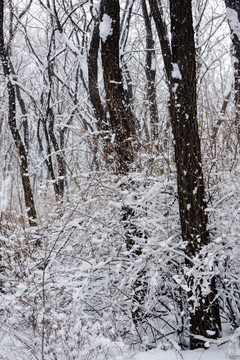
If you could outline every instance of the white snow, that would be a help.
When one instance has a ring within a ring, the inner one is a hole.
[[[154,71],[156,70],[156,61],[154,56],[152,56],[151,70]]]
[[[81,53],[80,51],[75,45],[72,40],[68,38],[68,36],[64,33],[62,31],[61,35],[62,39],[65,44],[78,58],[78,60],[81,65],[82,70],[85,76],[87,76],[88,72],[88,68],[86,59],[85,58]]]
[[[74,54],[79,55],[80,53],[79,49],[75,46],[73,42],[69,39],[65,33],[61,33],[61,36],[63,41],[67,46]]]
[[[12,178],[8,177],[5,179],[0,179],[0,214],[5,212],[6,208],[7,208],[8,200],[8,196],[10,184],[11,179]]]
[[[112,20],[110,16],[106,14],[104,14],[102,18],[102,20],[100,24],[99,31],[100,29],[100,36],[103,42],[105,42],[108,36],[112,35],[113,31],[112,26]]]
[[[179,67],[177,63],[173,63],[172,66],[173,66],[172,75],[173,78],[181,80],[182,78],[182,77]]]
[[[113,144],[114,143],[116,134],[112,134],[111,140],[111,144]]]
[[[132,358],[135,360],[219,360],[236,359],[240,359],[240,351],[238,346],[234,343],[229,342],[228,344],[223,346],[213,345],[208,349],[186,350],[187,351],[168,350],[166,351],[161,349],[157,349],[151,350],[147,352],[143,352],[139,353]]]
[[[240,23],[238,19],[238,15],[237,12],[233,9],[227,7],[226,9],[226,13],[229,24],[229,26],[233,34],[237,35],[237,36],[240,40]]]
[[[190,350],[179,352],[172,350],[165,351],[163,350],[152,350],[147,352],[143,352],[138,354],[134,356],[133,360],[181,360],[179,359],[186,360],[217,360],[236,359],[240,359],[240,353],[238,350],[237,354],[231,354],[231,350],[226,349],[219,349],[216,347],[209,349]]]

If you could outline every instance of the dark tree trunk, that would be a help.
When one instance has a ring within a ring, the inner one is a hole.
[[[180,2],[175,0],[170,0],[170,9],[172,41],[171,45],[172,49],[172,73],[171,84],[172,90],[170,104],[170,111],[172,128],[175,142],[175,160],[177,168],[177,175],[180,217],[181,223],[183,240],[187,242],[186,254],[189,258],[193,259],[210,240],[207,228],[208,219],[205,211],[206,209],[200,142],[197,119],[196,74],[196,69],[195,48],[191,0],[185,0]],[[212,290],[209,295],[203,295],[199,285],[197,304],[190,301],[192,308],[190,311],[190,324],[191,338],[190,347],[194,348],[203,346],[203,342],[195,337],[197,334],[207,338],[211,337],[215,338],[219,336],[221,328],[218,303],[215,297],[215,281],[213,277],[210,285]],[[194,280],[194,276],[189,279],[190,287]],[[191,268],[192,262],[187,260],[187,265]]]
[[[37,137],[39,145],[39,148],[42,154],[44,153],[44,149],[41,136],[40,134],[41,124],[42,123],[44,135],[45,135],[46,145],[47,156],[46,156],[44,161],[47,167],[47,169],[52,181],[53,181],[53,185],[55,196],[58,197],[59,191],[58,184],[55,176],[52,158],[51,144],[47,126],[47,119],[45,118],[39,118],[38,121],[37,133]]]
[[[11,80],[12,75],[10,65],[10,61],[7,50],[5,47],[4,38],[4,1],[0,1],[0,54],[4,75],[7,80],[8,100],[9,104],[8,117],[8,122],[14,141],[16,147],[18,152],[19,158],[20,170],[24,193],[25,205],[26,205],[29,222],[30,226],[35,226],[37,217],[29,175],[27,156],[27,152],[18,129],[16,119],[16,94],[15,87]]]
[[[121,70],[119,62],[120,19],[120,8],[118,0],[102,0],[100,8],[100,21],[101,53],[105,91],[106,95],[107,111],[109,121],[112,133],[112,137],[111,141],[113,152],[115,165],[117,173],[124,173],[128,172],[130,164],[134,161],[134,144],[136,137],[135,120],[131,110],[129,102],[123,87]],[[107,35],[101,30],[101,23],[103,24],[102,29],[104,29],[104,23],[111,22],[111,30]]]
[[[235,121],[235,127],[236,129],[238,142],[240,142],[240,35],[239,31],[240,19],[240,0],[225,0],[225,2],[227,13],[227,17],[229,25],[231,36],[233,48],[234,66],[234,89],[235,93],[234,94],[236,110]]]
[[[62,150],[59,145],[56,137],[54,131],[54,114],[52,108],[49,108],[48,111],[48,116],[47,116],[49,124],[48,129],[49,134],[51,141],[53,145],[54,151],[56,154],[57,163],[58,169],[58,177],[56,185],[57,185],[56,190],[56,195],[59,200],[63,197],[65,188],[65,187],[66,165]]]
[[[121,52],[120,59],[120,65],[122,70],[122,74],[126,83],[127,87],[127,91],[125,91],[125,95],[127,96],[127,100],[130,105],[134,104],[133,103],[133,82],[131,77],[131,73],[127,61],[125,61],[125,57],[124,54],[126,50],[127,41],[129,36],[131,19],[132,17],[132,12],[134,4],[136,0],[127,0],[125,4],[125,8],[123,12],[121,21],[120,30],[121,35],[120,36],[120,48]],[[135,124],[139,127],[139,123]]]
[[[90,45],[88,57],[88,71],[89,93],[90,99],[94,109],[96,118],[98,121],[98,126],[99,130],[110,131],[106,123],[103,106],[102,105],[98,85],[98,54],[100,45],[99,30],[99,17],[93,16],[94,26],[91,40]]]
[[[122,71],[120,65],[120,57],[119,53],[120,43],[120,9],[119,0],[102,0],[100,7],[100,21],[99,34],[101,38],[101,54],[106,102],[106,111],[112,135],[112,138],[109,147],[113,157],[112,164],[112,168],[117,175],[127,175],[134,160],[136,148],[136,127],[135,118],[131,109],[131,93],[129,94],[127,89],[123,88]],[[136,246],[136,238],[140,238],[144,235],[139,231],[134,223],[134,219],[136,216],[135,211],[128,205],[122,207],[122,219],[125,229],[125,237],[126,247],[132,260],[135,261],[142,252],[141,248]],[[145,280],[145,272],[141,271],[138,275],[133,285],[133,300],[132,317],[136,326],[141,325],[144,321],[144,315],[143,306],[147,289],[147,284]],[[131,184],[122,184],[122,190],[130,189]],[[105,34],[103,30],[111,26],[111,30]],[[128,25],[130,20],[128,16]],[[127,29],[125,36],[127,38]]]
[[[186,258],[191,259],[198,255],[203,247],[209,244],[210,240],[207,224],[206,206],[200,142],[197,119],[196,74],[196,54],[193,25],[191,0],[170,0],[171,38],[171,46],[168,39],[166,27],[161,14],[160,0],[149,0],[161,45],[170,94],[169,110],[175,146],[175,159],[177,170],[177,178],[180,219],[183,239],[187,244],[185,252]],[[197,298],[195,303],[191,300],[193,293],[189,291],[190,321],[190,348],[204,347],[204,341],[196,337],[201,336],[208,338],[216,338],[220,335],[221,327],[218,302],[216,298],[216,287],[214,276],[210,281],[211,292],[206,296],[202,292],[199,284],[194,294]],[[189,288],[193,286],[195,276],[190,276],[188,280]],[[192,268],[192,260],[186,260],[187,267]]]
[[[172,56],[173,68],[172,87],[173,91],[170,106],[172,126],[175,142],[175,159],[177,167],[180,210],[181,222],[183,229],[183,239],[188,241],[187,254],[194,257],[198,248],[209,243],[209,235],[206,229],[207,219],[205,212],[204,187],[203,180],[200,141],[198,132],[197,115],[196,84],[196,70],[195,53],[194,36],[192,24],[191,9],[191,0],[184,0],[184,7],[179,5],[179,1],[170,1],[171,10]],[[201,241],[196,240],[199,236]]]
[[[171,54],[171,50],[169,40],[168,38],[167,27],[163,19],[163,17],[161,5],[161,1],[159,0],[148,0],[153,18],[155,23],[157,32],[162,51],[162,55],[166,74],[169,88],[171,91],[170,86],[172,74],[172,68],[171,61],[172,63]]]
[[[54,108],[52,104],[52,98],[55,92],[57,93],[54,85],[55,71],[55,63],[54,61],[56,49],[55,32],[55,26],[60,33],[62,33],[62,27],[59,20],[54,0],[51,8],[49,0],[47,0],[47,8],[49,9],[50,13],[51,30],[49,46],[47,57],[47,73],[46,88],[48,89],[46,95],[43,91],[41,98],[41,105],[43,106],[45,115],[38,120],[37,138],[38,140],[40,151],[43,152],[43,146],[40,134],[40,126],[42,122],[46,142],[47,154],[45,161],[49,173],[53,182],[53,186],[56,199],[59,200],[64,196],[65,187],[66,165],[64,154],[64,152],[60,145],[57,137],[55,133],[55,117]],[[56,172],[54,169],[54,156],[56,160]]]
[[[151,19],[149,16],[146,4],[146,0],[141,1],[146,33],[146,61],[145,70],[147,82],[147,99],[150,117],[151,133],[151,137],[152,141],[156,141],[158,138],[158,111],[156,97],[156,92],[155,79],[156,75],[155,60],[155,52],[154,47],[155,45],[152,32]]]
[[[110,129],[109,124],[106,119],[106,115],[105,110],[102,103],[99,91],[98,80],[98,60],[100,44],[99,28],[100,20],[100,14],[96,15],[92,13],[94,24],[89,50],[88,57],[88,79],[89,95],[94,111],[95,116],[97,120],[97,124],[96,125],[97,129],[100,133],[102,143],[103,147],[103,153],[105,162],[109,163],[110,150],[109,145],[109,139]],[[95,139],[95,149],[94,153],[97,153],[98,140],[99,134]]]

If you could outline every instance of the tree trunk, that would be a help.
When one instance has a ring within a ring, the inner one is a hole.
[[[89,92],[89,96],[94,109],[95,115],[98,122],[98,126],[99,130],[108,131],[110,130],[106,125],[103,106],[102,105],[98,85],[98,54],[100,45],[99,30],[99,16],[93,15],[94,26],[91,40],[89,49],[88,60],[88,74]]]
[[[0,1],[0,54],[4,75],[7,80],[8,99],[9,105],[8,118],[8,122],[14,141],[16,147],[18,152],[21,177],[23,186],[25,203],[30,226],[35,226],[37,217],[29,175],[27,156],[27,152],[18,129],[16,119],[16,93],[14,84],[12,81],[12,75],[10,65],[10,61],[7,50],[5,46],[4,39],[4,1]]]
[[[209,244],[210,239],[207,227],[208,219],[205,211],[206,207],[204,184],[202,165],[200,140],[197,119],[196,72],[195,48],[191,0],[170,0],[171,38],[171,46],[168,39],[166,27],[161,14],[160,0],[149,0],[161,45],[170,94],[169,109],[172,129],[174,137],[175,159],[177,170],[177,178],[180,219],[183,239],[187,244],[185,252],[186,258],[192,259],[199,254],[203,247]],[[199,339],[198,335],[207,338],[216,338],[220,335],[221,327],[218,302],[216,298],[216,285],[214,275],[210,281],[210,291],[209,295],[204,295],[199,284],[195,293],[189,292],[188,296],[190,309],[190,349],[204,346],[204,341]],[[188,281],[189,287],[193,289],[194,276],[189,276]],[[192,260],[186,260],[187,267],[192,268]],[[197,298],[193,301],[193,295]]]
[[[146,4],[146,0],[142,0],[141,2],[143,15],[144,19],[146,34],[146,61],[145,70],[147,82],[147,90],[146,88],[148,106],[149,110],[151,130],[151,139],[157,146],[158,134],[158,110],[156,96],[156,92],[155,79],[156,75],[155,60],[155,52],[154,47],[155,45],[152,32],[151,22],[151,18],[149,17],[147,8]]]
[[[234,89],[235,93],[234,94],[236,110],[235,119],[235,126],[237,134],[237,139],[240,143],[240,34],[239,30],[240,24],[240,0],[225,0],[227,18],[230,30],[233,48],[233,54],[234,72]]]
[[[102,0],[100,8],[100,25],[99,29],[101,40],[101,53],[104,83],[106,98],[106,104],[107,116],[112,134],[112,139],[110,143],[110,148],[113,155],[112,167],[117,175],[127,175],[134,160],[136,148],[136,127],[135,118],[131,109],[131,96],[123,86],[122,73],[120,66],[120,58],[119,54],[120,42],[120,9],[119,0]],[[141,247],[136,246],[136,238],[142,238],[143,234],[139,231],[134,223],[135,212],[129,205],[122,206],[122,220],[125,230],[125,237],[126,247],[133,262],[142,254]],[[133,285],[133,299],[132,315],[133,321],[137,327],[144,322],[144,314],[143,307],[148,285],[145,280],[145,271],[141,271],[138,275]],[[130,189],[130,184],[121,184],[123,190]],[[105,32],[107,28],[109,32]]]
[[[112,137],[111,141],[114,157],[114,165],[116,169],[116,172],[121,174],[128,172],[130,164],[134,161],[134,144],[136,137],[135,121],[126,95],[123,87],[121,70],[119,62],[119,50],[120,28],[120,6],[118,0],[102,0],[100,8],[100,22],[101,52],[103,74],[108,117],[112,133]],[[110,30],[106,34],[106,28]]]
[[[196,67],[194,34],[193,25],[191,0],[185,0],[180,2],[175,0],[170,0],[170,9],[172,41],[171,45],[172,51],[172,68],[170,110],[172,128],[175,142],[175,160],[177,168],[177,176],[179,203],[179,208],[183,240],[187,243],[186,254],[189,258],[193,259],[201,250],[206,245],[210,242],[209,234],[207,227],[206,203],[205,198],[200,142],[197,119],[196,74]],[[190,348],[194,348],[203,346],[203,341],[196,338],[196,334],[207,338],[211,337],[215,338],[219,336],[221,328],[218,303],[215,297],[215,279],[213,278],[210,285],[211,291],[209,295],[203,295],[200,287],[197,289],[198,297],[196,305],[191,299],[190,304],[192,308],[190,314],[190,330],[191,334],[190,343]],[[189,285],[191,286],[194,281],[194,276],[189,277]],[[192,266],[192,261],[186,261],[188,266]],[[193,296],[190,291],[190,298]]]

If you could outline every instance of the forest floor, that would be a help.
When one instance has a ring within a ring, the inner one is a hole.
[[[4,272],[0,273],[4,289],[0,294],[0,360],[208,360],[240,359],[240,326],[233,334],[231,330],[239,325],[232,323],[226,303],[235,309],[237,322],[240,317],[239,300],[240,208],[239,165],[231,171],[217,170],[209,175],[207,193],[212,195],[208,200],[209,226],[212,241],[206,252],[205,278],[214,270],[218,278],[224,333],[222,338],[211,342],[209,348],[183,351],[178,346],[179,339],[174,302],[177,294],[185,284],[180,271],[184,266],[180,237],[180,231],[174,174],[167,179],[135,173],[129,178],[119,180],[112,176],[100,178],[98,174],[82,175],[78,180],[78,190],[70,191],[64,202],[54,204],[45,187],[40,195],[39,206],[40,220],[37,228],[22,228],[21,223],[14,222],[17,216],[4,220],[0,236]],[[145,310],[157,308],[160,317],[154,318],[153,326],[143,327],[139,339],[131,320],[131,290],[144,263],[147,271],[144,277],[150,286]],[[139,236],[138,241],[145,249],[135,262],[125,247],[126,228],[122,220],[122,208],[132,207],[138,215],[132,223],[147,237]],[[158,304],[159,295],[156,291],[156,283],[159,288],[172,288],[172,293],[162,291],[160,300],[164,307]],[[196,258],[195,273],[200,268],[202,277],[203,271]],[[132,184],[126,188],[121,184]],[[144,352],[148,346],[153,348]],[[169,311],[164,310],[170,304]]]
[[[208,349],[186,350],[188,351],[177,352],[174,350],[170,350],[166,351],[162,350],[152,350],[144,353],[144,352],[138,354],[133,357],[134,360],[181,360],[179,359],[186,360],[215,360],[236,359],[240,359],[240,348],[236,349],[236,348],[229,345],[220,347],[214,345]]]
[[[171,349],[165,350],[158,348],[142,352],[132,351],[122,348],[122,351],[116,351],[116,356],[113,355],[114,351],[109,358],[108,354],[99,354],[99,357],[95,355],[93,359],[89,358],[89,360],[164,360],[215,360],[240,359],[240,348],[238,343],[236,343],[236,338],[230,340],[228,336],[226,339],[222,338],[217,341],[207,349],[187,350],[183,351],[177,349],[177,344],[175,349]],[[29,348],[24,340],[25,334],[12,335],[7,332],[4,333],[1,328],[0,333],[0,360],[26,360],[43,359],[40,354],[35,353],[34,349]],[[44,357],[45,360],[53,359],[50,354],[49,358],[48,356]],[[64,356],[62,359],[56,358],[58,360],[67,360]],[[69,359],[73,359],[69,353]],[[81,356],[80,358],[77,360],[81,360]]]

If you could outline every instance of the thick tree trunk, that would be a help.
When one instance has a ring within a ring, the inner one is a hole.
[[[18,129],[16,119],[16,94],[15,87],[11,80],[12,76],[10,65],[10,61],[7,50],[5,47],[4,38],[4,1],[0,1],[0,54],[4,75],[7,80],[8,99],[9,105],[8,118],[8,122],[14,141],[16,147],[18,152],[21,177],[23,186],[25,203],[27,210],[28,217],[30,226],[36,225],[37,214],[36,213],[32,190],[29,175],[27,156],[27,152]]]
[[[107,116],[112,134],[112,138],[109,144],[109,148],[113,158],[112,163],[112,168],[117,175],[127,175],[134,160],[136,148],[136,127],[135,118],[131,110],[131,94],[126,94],[127,90],[123,88],[122,71],[120,65],[120,57],[119,52],[120,44],[120,9],[119,0],[102,0],[100,8],[100,21],[99,32],[101,39],[101,54],[106,101],[106,108]],[[139,231],[134,223],[135,211],[128,205],[122,207],[122,219],[125,229],[125,237],[126,247],[133,262],[138,258],[142,251],[140,247],[136,247],[136,238],[143,237],[143,234]],[[143,307],[147,290],[147,285],[145,279],[145,273],[143,270],[137,277],[133,285],[133,297],[132,318],[136,326],[141,325],[144,321],[144,314]],[[130,184],[122,184],[122,189],[130,189]]]
[[[102,0],[100,8],[100,26],[101,48],[101,53],[107,108],[108,118],[112,133],[111,143],[113,151],[115,167],[117,172],[122,174],[128,172],[130,164],[134,161],[134,145],[136,138],[135,120],[128,102],[128,98],[125,94],[122,81],[122,75],[119,60],[120,21],[120,6],[118,0]]]
[[[192,13],[191,0],[178,1],[174,0],[170,0],[171,31],[172,37],[172,68],[170,111],[172,128],[175,142],[175,160],[177,168],[177,176],[180,216],[183,240],[187,242],[186,254],[189,258],[193,259],[201,250],[206,245],[210,242],[209,234],[207,227],[206,203],[205,199],[200,142],[197,119],[196,78],[196,68],[194,35]],[[221,327],[218,304],[215,298],[216,293],[215,286],[215,279],[213,278],[210,285],[211,291],[209,295],[204,295],[199,284],[197,289],[198,295],[196,302],[190,301],[190,324],[191,338],[190,347],[194,348],[203,346],[203,341],[199,340],[196,336],[200,335],[207,338],[211,337],[215,338],[219,336]],[[191,286],[194,281],[194,276],[189,277],[189,285]],[[187,265],[191,268],[192,262],[187,260]],[[190,299],[192,295],[190,291]]]
[[[161,46],[170,93],[169,109],[174,140],[175,152],[175,159],[177,170],[177,178],[180,219],[183,239],[187,244],[185,252],[186,258],[191,259],[199,255],[203,247],[209,244],[210,239],[207,227],[208,219],[205,211],[206,206],[200,142],[197,119],[196,72],[195,48],[191,0],[170,0],[171,38],[171,45],[168,39],[166,26],[162,17],[160,0],[148,0],[154,18]],[[204,347],[204,341],[199,339],[198,335],[207,338],[217,338],[220,334],[221,326],[214,275],[209,283],[210,291],[209,295],[204,295],[199,284],[195,292],[188,292],[190,320],[190,348]],[[189,287],[193,289],[194,276],[189,276],[188,281]],[[192,268],[192,260],[186,260],[187,267]],[[193,294],[196,298],[193,302]]]

